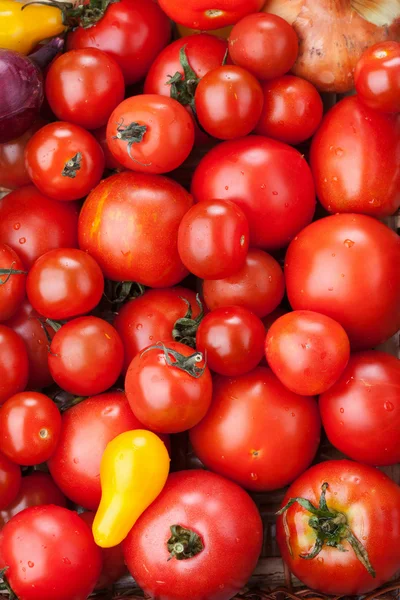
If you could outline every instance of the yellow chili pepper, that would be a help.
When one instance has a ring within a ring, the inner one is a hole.
[[[102,548],[114,547],[123,541],[139,517],[151,503],[155,500],[162,490],[168,477],[170,460],[168,452],[164,444],[156,434],[143,430],[135,430],[123,433],[118,436],[107,445],[102,458],[100,470],[100,478],[102,489],[102,498],[93,523],[93,533],[95,541]]]

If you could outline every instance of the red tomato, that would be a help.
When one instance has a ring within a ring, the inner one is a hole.
[[[27,352],[23,340],[10,328],[0,323],[0,406],[9,398],[16,393],[24,390],[28,382],[29,366]]]
[[[53,249],[41,256],[34,264],[29,273],[27,281],[27,292],[29,300],[36,311],[47,318],[58,320],[69,319],[89,312],[96,307],[102,297],[104,289],[104,279],[101,269],[92,257],[83,251],[76,249]]]
[[[208,314],[201,322],[196,335],[196,348],[206,356],[209,368],[216,373],[227,376],[236,376],[245,374],[255,368],[261,361],[264,351],[265,331],[262,321],[255,315],[245,308],[237,306],[219,308]]]
[[[400,534],[400,488],[384,474],[374,468],[347,460],[332,460],[314,466],[303,474],[287,491],[283,506],[292,498],[305,498],[318,509],[322,487],[327,483],[326,502],[330,517],[314,516],[305,508],[296,503],[277,520],[277,538],[282,556],[291,572],[307,586],[324,594],[349,596],[365,594],[389,580],[400,569],[400,548],[398,542]],[[346,536],[349,530],[354,534],[354,541],[364,548],[370,563],[375,572],[375,578],[370,574],[355,552]],[[316,543],[316,531],[320,532],[322,540],[322,549],[316,558],[306,560]],[[326,531],[330,532],[333,539],[329,548],[326,543],[329,539],[327,533],[322,532],[321,523]],[[336,525],[339,519],[343,526]],[[335,541],[340,547],[334,547]]]
[[[286,389],[269,369],[259,367],[248,374],[233,378],[218,377],[214,379],[213,401],[210,410],[202,422],[190,431],[190,439],[196,454],[205,466],[235,481],[247,489],[255,491],[267,491],[279,489],[294,480],[310,465],[316,453],[320,438],[320,422],[317,404],[313,398],[300,396]],[[279,427],[273,424],[279,422]]]
[[[320,410],[325,430],[332,444],[352,459],[372,465],[390,465],[400,462],[400,450],[398,442],[398,432],[400,428],[400,360],[384,352],[370,351],[353,354],[342,376],[330,390],[320,396]]]
[[[245,264],[235,275],[219,280],[206,280],[203,284],[203,291],[205,302],[210,310],[225,306],[243,306],[258,316],[263,317],[271,312],[279,305],[283,298],[285,286],[283,272],[278,262],[270,255],[260,250],[250,249],[246,258]]]
[[[154,0],[121,0],[107,6],[104,16],[91,27],[84,27],[80,26],[68,33],[67,44],[67,49],[97,48],[105,52],[115,59],[122,70],[127,85],[140,81],[147,73],[152,63],[169,41],[171,33],[170,21]]]
[[[0,451],[0,510],[4,510],[14,501],[18,494],[21,484],[21,473],[20,468],[18,465],[11,461],[4,455]]]
[[[11,397],[4,403],[0,410],[0,450],[11,460],[20,465],[33,466],[47,461],[54,452],[58,441],[61,429],[61,416],[57,407],[52,400],[43,394],[34,392],[22,392]]]
[[[14,249],[18,254],[26,267],[30,268],[36,259],[50,249],[61,247],[77,247],[77,234],[78,208],[75,203],[66,204],[62,202],[58,202],[43,195],[32,185],[14,191],[4,197],[0,201],[0,242],[5,243]]]
[[[179,227],[178,238],[178,250],[182,261],[189,271],[198,277],[208,279],[220,279],[233,275],[244,266],[249,244],[249,226],[243,211],[236,205],[230,201],[210,200],[195,204],[184,216]]]
[[[285,247],[312,219],[315,209],[315,193],[311,172],[303,156],[294,149],[282,143],[259,136],[251,136],[223,143],[212,149],[201,161],[194,174],[191,191],[198,202],[214,198],[233,201],[241,207],[248,218],[250,229],[251,245],[271,250]]]
[[[294,145],[299,144],[310,138],[320,125],[323,115],[323,103],[320,95],[315,87],[306,80],[291,75],[287,75],[263,83],[264,104],[260,119],[255,129],[255,133]]]
[[[374,45],[365,51],[358,63],[354,74],[356,87],[359,98],[364,104],[373,109],[381,112],[390,113],[400,113],[400,43],[395,41],[386,41]]]
[[[255,77],[243,68],[236,66],[224,65],[210,71],[202,78],[197,87],[195,95],[195,103],[198,120],[204,129],[212,136],[219,139],[228,140],[248,135],[255,127],[261,115],[263,104],[263,95],[261,86]]]
[[[400,329],[400,279],[398,275],[398,266],[400,262],[400,239],[395,233],[378,221],[367,216],[350,214],[341,214],[328,217],[315,222],[302,231],[289,247],[286,257],[285,271],[287,290],[290,303],[294,310],[310,310],[324,314],[339,322],[347,332],[353,349],[368,349],[388,339]]]
[[[400,116],[381,114],[363,105],[355,95],[344,99],[332,108],[325,117],[320,128],[314,137],[311,149],[311,166],[316,184],[318,197],[322,205],[330,212],[356,212],[378,217],[392,215],[400,205],[400,166],[397,158],[400,152]]]
[[[124,172],[106,179],[89,195],[80,213],[79,233],[80,247],[93,256],[100,266],[105,276],[115,281],[136,281],[151,287],[164,287],[176,284],[186,276],[187,272],[179,257],[177,246],[178,227],[183,217],[193,203],[192,197],[177,182],[164,177],[128,172]]]
[[[297,35],[292,26],[279,16],[273,14],[255,13],[245,17],[235,25],[229,37],[229,53],[234,63],[246,69],[260,80],[266,80],[282,76],[292,68],[298,56],[299,44]]]
[[[196,318],[200,316],[200,308],[196,300],[196,296],[193,291],[180,287],[163,289],[147,290],[143,296],[130,301],[122,306],[113,324],[120,336],[124,345],[125,355],[124,370],[126,371],[134,357],[141,351],[161,339],[167,342],[178,341],[189,338],[194,347],[197,324]],[[189,324],[185,319],[189,319]]]
[[[229,600],[245,586],[256,565],[262,546],[263,527],[257,508],[249,496],[237,485],[212,473],[201,470],[192,470],[171,474],[161,494],[139,519],[124,542],[124,554],[128,568],[139,585],[149,595],[167,600],[198,600]],[[178,553],[181,548],[179,541],[184,541],[185,555],[180,557]],[[193,533],[194,540],[187,546],[188,536]]]
[[[284,315],[288,314],[289,310],[283,307],[279,306],[273,311],[268,315],[262,319],[263,324],[267,334],[272,325],[278,319]]]
[[[100,464],[103,453],[108,443],[120,434],[130,430],[143,428],[134,415],[123,392],[110,392],[87,399],[67,410],[62,417],[62,426],[60,440],[55,452],[49,461],[48,465],[55,482],[67,497],[77,504],[89,510],[97,510],[101,497],[100,474]],[[163,440],[167,445],[167,439],[161,436]]]
[[[302,310],[290,312],[282,316],[273,323],[268,332],[265,347],[266,357],[269,365],[275,374],[286,387],[297,394],[309,396],[318,395],[329,389],[339,378],[347,365],[350,355],[350,344],[347,334],[341,325],[329,317],[315,312]]]
[[[85,48],[68,51],[53,62],[46,77],[46,96],[52,110],[59,120],[73,123],[87,129],[94,129],[105,125],[115,107],[123,100],[125,92],[125,84],[123,74],[117,62],[109,55],[96,48]]]
[[[212,394],[212,382],[210,372],[203,358],[202,354],[181,343],[175,342],[169,342],[167,346],[162,342],[149,347],[134,358],[128,369],[125,381],[125,391],[132,410],[138,420],[151,430],[160,433],[177,433],[185,431],[197,424],[206,414],[210,406]]]
[[[233,24],[246,15],[260,10],[264,4],[264,0],[192,0],[184,4],[179,0],[159,0],[159,4],[166,14],[175,22],[190,28],[202,30],[212,30],[224,27]]]
[[[27,143],[35,132],[45,125],[45,121],[38,119],[23,135],[18,138],[5,143],[0,144],[0,186],[9,189],[13,189],[30,184],[31,180],[26,169],[24,152]]]
[[[103,151],[105,159],[105,167],[110,170],[119,172],[125,170],[125,167],[118,162],[114,157],[111,152],[107,144],[107,139],[106,132],[107,126],[104,126],[92,131],[92,135],[96,138],[100,145]]]
[[[0,243],[0,321],[3,321],[11,317],[17,310],[21,304],[25,296],[26,286],[26,272],[23,264],[18,255],[12,248],[5,244]]]
[[[29,507],[11,519],[2,530],[0,564],[1,568],[7,566],[6,577],[8,584],[18,597],[25,600],[55,600],[85,600],[93,590],[100,574],[102,565],[101,552],[94,542],[90,529],[79,517],[77,513],[68,510],[62,507],[51,505]]]
[[[40,192],[54,199],[65,201],[77,200],[87,195],[99,182],[103,174],[105,163],[104,154],[97,140],[88,132],[77,125],[64,122],[55,122],[45,126],[36,133],[28,143],[25,152],[26,165],[30,177]]]
[[[125,167],[130,170],[148,173],[161,174],[171,171],[179,167],[189,155],[193,147],[194,141],[194,127],[192,119],[185,109],[174,99],[153,94],[135,96],[124,100],[114,111],[109,120],[107,128],[107,144],[115,159]]]
[[[51,374],[55,382],[63,389],[75,395],[87,396],[101,393],[111,387],[116,381],[121,373],[124,357],[123,344],[116,330],[107,322],[99,318],[91,316],[75,318],[62,326],[55,335],[51,343],[48,361]]]

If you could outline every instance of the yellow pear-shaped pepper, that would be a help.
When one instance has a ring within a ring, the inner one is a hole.
[[[103,455],[100,468],[100,478],[102,490],[102,498],[93,523],[93,533],[95,541],[102,548],[114,547],[123,541],[137,520],[147,507],[155,500],[162,490],[168,477],[170,460],[168,452],[162,440],[154,433],[144,430],[133,430],[121,434],[108,444]]]

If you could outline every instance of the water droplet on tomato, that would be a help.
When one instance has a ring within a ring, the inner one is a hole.
[[[278,192],[276,191],[272,191],[272,195],[273,195],[277,196],[278,194]]]
[[[225,190],[229,190],[229,186],[225,186]]]
[[[322,564],[324,563],[324,559],[322,557],[318,557],[317,560],[318,563]]]
[[[25,237],[21,237],[19,240],[20,245],[21,244],[25,244],[26,243],[26,239]]]
[[[20,223],[15,223],[13,227],[15,230],[19,230],[21,226]]]
[[[258,479],[258,475],[255,473],[251,473],[250,475],[251,479],[255,481],[256,480]]]
[[[268,279],[271,283],[272,281],[272,276],[270,275],[269,274]]]
[[[394,406],[392,402],[386,401],[384,404],[384,406],[385,410],[390,412],[394,410]]]
[[[293,417],[295,417],[295,413],[292,412],[291,415]]]
[[[34,567],[34,563],[32,561],[28,561],[28,563],[27,563],[29,568],[33,568]]]
[[[345,241],[343,242],[346,247],[349,248],[353,247],[355,244],[355,242],[349,239],[345,239],[347,240],[343,240]]]
[[[342,413],[344,413],[344,409],[342,406],[340,409],[340,413],[344,414]]]
[[[329,287],[328,290],[329,291],[331,292],[335,289],[333,287]]]
[[[78,464],[79,463],[79,459],[78,458],[74,458],[73,460],[74,464]]]
[[[261,189],[266,189],[266,184],[261,184]]]
[[[284,208],[288,208],[289,207],[289,203],[287,201],[284,206],[286,207]]]
[[[339,147],[337,149],[336,147],[335,154],[338,156],[342,156],[344,153],[343,149]]]
[[[62,559],[64,564],[70,565],[71,563],[70,559],[66,557],[65,557]]]
[[[136,325],[136,330],[138,330],[142,329],[143,325],[140,323]]]

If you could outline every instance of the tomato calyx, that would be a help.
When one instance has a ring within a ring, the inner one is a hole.
[[[206,367],[206,363],[203,368],[198,367],[196,363],[199,363],[203,361],[203,354],[200,352],[196,352],[189,356],[185,356],[176,351],[166,347],[163,343],[159,343],[145,349],[142,354],[155,349],[163,350],[166,363],[168,366],[173,367],[185,372],[192,377],[198,379],[204,374]]]
[[[63,177],[75,178],[77,174],[81,167],[82,159],[82,155],[79,151],[70,159],[65,163],[62,173],[61,173]]]
[[[170,554],[168,561],[174,558],[178,560],[184,560],[192,558],[198,554],[205,548],[201,538],[198,534],[191,530],[178,525],[170,526],[171,536],[167,543],[167,547]]]
[[[376,573],[370,562],[367,550],[363,545],[356,537],[350,528],[345,514],[328,508],[326,501],[326,492],[329,486],[329,483],[323,483],[321,490],[321,494],[318,508],[313,505],[309,500],[299,497],[291,498],[287,504],[277,512],[278,516],[284,514],[293,504],[297,503],[313,515],[309,518],[309,526],[316,532],[317,536],[314,546],[309,554],[301,554],[300,557],[307,560],[312,560],[320,553],[324,545],[335,548],[341,552],[347,552],[342,543],[343,541],[347,541],[350,545],[355,553],[357,558],[372,577],[376,578]]]
[[[146,292],[146,287],[137,282],[126,281],[118,282],[107,280],[105,282],[105,290],[103,294],[105,298],[110,304],[117,305],[121,305],[128,301],[142,296]]]
[[[133,144],[138,144],[142,142],[145,135],[147,131],[147,125],[141,125],[137,122],[133,122],[128,125],[124,125],[124,119],[122,118],[117,124],[117,134],[111,138],[116,139],[128,142],[127,149],[128,154],[131,159],[142,166],[150,166],[151,163],[146,164],[139,161],[132,156],[131,152]]]
[[[0,585],[0,589],[8,592],[9,593],[8,600],[18,600],[18,598],[14,591],[12,589],[6,577],[6,571],[7,571],[9,567],[7,565],[6,567],[0,570],[0,579],[2,583]]]
[[[14,261],[8,269],[2,268],[0,268],[0,286],[6,284],[9,280],[12,275],[18,275],[16,274],[26,275],[27,271],[20,270],[16,269],[13,269],[13,265],[16,263]],[[3,275],[6,275],[5,279],[2,278]]]
[[[79,26],[85,29],[92,27],[103,18],[110,4],[118,2],[120,0],[89,0],[89,3],[80,4],[73,8],[70,7],[65,14],[65,24],[75,28]]]
[[[190,106],[194,114],[196,114],[194,97],[197,86],[201,79],[196,74],[190,65],[186,53],[186,44],[180,49],[179,58],[183,71],[183,75],[179,71],[169,78],[165,85],[170,85],[170,96],[184,106]]]
[[[199,315],[193,319],[192,316],[193,311],[190,302],[186,299],[182,297],[181,298],[187,306],[187,312],[185,316],[177,320],[174,325],[172,335],[174,341],[182,343],[192,348],[196,348],[196,336],[197,330],[204,316],[204,309],[198,293],[196,296],[196,301],[200,309]]]

